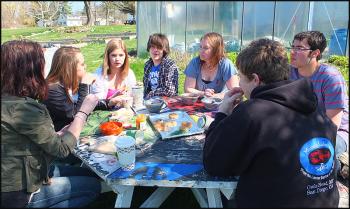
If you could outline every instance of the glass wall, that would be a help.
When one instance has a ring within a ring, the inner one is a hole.
[[[137,20],[138,56],[142,56],[145,54],[147,41],[150,34],[161,32],[167,35],[172,49],[194,53],[198,52],[199,46],[199,41],[202,35],[212,31],[220,33],[224,37],[226,52],[239,51],[243,47],[250,43],[252,40],[265,37],[280,41],[286,46],[292,41],[294,35],[299,32],[309,30],[318,30],[325,33],[328,43],[324,58],[331,54],[348,55],[348,34],[349,12],[348,10],[349,2],[345,1],[340,2],[326,1],[263,1],[251,2],[237,1],[233,2],[209,1],[165,1],[149,2],[139,1],[137,4]]]

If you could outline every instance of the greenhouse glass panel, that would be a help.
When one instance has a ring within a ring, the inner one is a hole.
[[[187,2],[187,17],[186,40],[186,50],[191,53],[193,53],[198,52],[200,39],[205,33],[210,32],[213,30],[213,2]]]
[[[272,39],[273,31],[274,4],[274,2],[244,2],[243,26],[242,46],[246,46],[253,40],[261,38],[268,38]]]
[[[214,20],[213,31],[220,33],[223,37],[225,45],[226,52],[239,51],[240,49],[241,30],[242,20],[242,12],[243,2],[224,2],[220,1],[214,3]]]
[[[138,53],[139,51],[138,56],[142,57],[146,57],[148,56],[147,51],[147,43],[148,39],[151,34],[160,32],[160,7],[161,3],[159,2],[146,2],[140,1],[138,2],[137,3],[137,8],[143,8],[138,10],[137,21],[137,47]]]
[[[177,2],[165,1],[167,2],[162,2],[161,21],[161,32],[165,34],[168,38],[170,47],[173,49],[178,50],[184,52],[185,50],[184,46],[185,46],[186,23],[186,2]]]
[[[282,2],[276,2],[275,16],[274,29],[274,40],[280,41],[282,43],[286,46],[289,46],[289,42],[292,42],[294,35],[300,32],[307,30],[308,16],[309,6],[309,2],[286,2],[280,1]]]
[[[345,55],[347,48],[348,29],[349,19],[349,2],[333,2],[314,2],[314,6],[312,11],[310,11],[311,15],[313,11],[311,30],[320,30],[326,36],[327,42],[327,47],[324,53],[325,57],[329,55],[335,54],[340,55]]]

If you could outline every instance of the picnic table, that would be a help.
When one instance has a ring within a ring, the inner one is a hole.
[[[162,204],[175,188],[181,187],[191,189],[196,199],[201,207],[222,207],[222,204],[220,192],[222,192],[226,198],[230,199],[234,197],[238,177],[222,178],[210,176],[205,172],[202,164],[203,150],[205,133],[163,140],[159,134],[153,128],[149,121],[148,121],[143,140],[138,142],[136,147],[137,153],[136,158],[135,169],[128,171],[121,170],[113,154],[107,154],[100,158],[88,149],[88,145],[80,145],[75,148],[75,155],[81,159],[83,163],[91,169],[107,183],[117,195],[115,207],[130,207],[135,186],[139,186],[158,187],[140,207],[158,207]],[[108,116],[108,111],[101,111],[94,113],[100,115],[99,121],[106,121]],[[93,140],[98,140],[101,135],[94,133],[95,134],[87,133],[84,137],[88,137]],[[136,113],[145,113],[145,109],[137,110]],[[160,113],[172,111],[171,109],[167,108]],[[112,162],[110,167],[106,166],[107,162]]]

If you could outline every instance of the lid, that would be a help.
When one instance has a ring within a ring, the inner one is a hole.
[[[115,145],[118,147],[129,147],[135,145],[135,139],[133,137],[129,136],[121,136],[117,137],[117,138],[115,142]]]

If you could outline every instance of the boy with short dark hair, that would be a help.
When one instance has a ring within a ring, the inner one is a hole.
[[[288,80],[289,66],[285,49],[279,42],[267,39],[261,39],[253,42],[239,53],[236,62],[240,78],[239,87],[227,92],[216,116],[209,128],[206,136],[203,154],[203,162],[205,170],[211,175],[223,177],[232,176],[239,176],[236,192],[237,207],[338,207],[339,195],[336,183],[336,177],[334,165],[335,159],[334,149],[336,133],[336,127],[329,118],[319,112],[317,108],[317,99],[314,95],[311,83],[308,79],[302,79],[293,82]],[[239,103],[243,93],[248,100]]]
[[[349,139],[349,126],[348,103],[348,98],[346,84],[342,75],[335,67],[319,63],[319,61],[322,57],[322,54],[327,45],[325,36],[320,31],[307,31],[295,34],[291,48],[291,65],[292,65],[290,77],[291,80],[296,80],[302,78],[310,79],[313,85],[313,90],[318,99],[318,106],[333,122],[338,127],[335,151],[336,152],[337,162],[336,166],[337,172],[345,178],[348,178],[348,172],[341,172],[341,164],[339,160],[340,156],[345,154],[348,155]]]
[[[168,55],[169,55],[170,51],[169,42],[166,36],[162,34],[157,33],[150,36],[147,45],[147,50],[150,54],[150,59],[145,63],[144,72],[143,82],[144,88],[144,98],[148,99],[155,96],[168,96],[166,97],[176,96],[178,93],[178,68],[174,60],[170,59]]]

